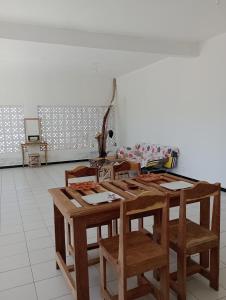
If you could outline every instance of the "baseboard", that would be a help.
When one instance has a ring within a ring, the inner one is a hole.
[[[167,173],[173,175],[186,179],[191,180],[196,182],[200,181],[199,180],[185,176],[175,173],[167,171]],[[221,191],[226,192],[226,188],[223,188],[222,186]]]
[[[48,162],[48,165],[58,164],[69,163],[85,162],[89,161],[89,159],[82,159],[80,160],[76,160],[62,161],[52,162]],[[42,165],[45,165],[45,163],[42,163]]]
[[[74,160],[64,161],[48,162],[48,165],[58,164],[69,163],[86,162],[90,160],[89,159],[83,159],[79,160]],[[21,163],[20,165],[16,165],[4,166],[0,166],[0,170],[1,169],[16,168],[23,167],[23,166]],[[40,164],[43,165],[47,165],[44,163]],[[27,166],[27,165],[28,164],[24,165]]]

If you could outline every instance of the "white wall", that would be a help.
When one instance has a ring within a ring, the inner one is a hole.
[[[5,61],[0,59],[0,105],[24,105],[25,117],[37,117],[37,105],[107,105],[111,97],[112,89],[112,79],[92,73],[83,73],[72,67],[63,67],[63,63],[59,66],[34,63],[28,63]],[[87,158],[87,154],[82,151],[49,151],[49,161],[71,160],[78,159]],[[21,164],[21,153],[15,153],[11,154],[0,154],[0,166],[9,165]]]
[[[219,181],[226,187],[226,141],[225,136],[226,124],[226,33],[208,41],[204,46],[200,57],[194,58],[168,58],[154,64],[142,70],[125,75],[118,80],[118,96],[120,131],[121,144],[131,145],[135,143],[144,141],[169,145],[179,146],[181,153],[178,168],[174,171],[182,175],[199,179],[208,180],[212,182]]]

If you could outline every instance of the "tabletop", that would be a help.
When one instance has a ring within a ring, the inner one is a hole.
[[[96,205],[89,204],[84,201],[82,197],[86,195],[99,193],[107,191],[110,191],[119,195],[125,199],[134,199],[136,196],[145,191],[152,191],[156,193],[156,189],[168,193],[170,197],[170,206],[178,205],[178,203],[174,203],[175,199],[179,199],[179,191],[171,191],[167,189],[160,186],[161,183],[164,183],[183,180],[178,176],[173,175],[166,173],[159,174],[159,179],[149,182],[144,181],[141,177],[137,177],[132,179],[125,179],[106,181],[100,182],[97,187],[89,190],[75,190],[71,187],[59,188],[50,189],[49,191],[53,198],[55,205],[57,206],[64,216],[69,218],[84,215],[86,215],[99,212],[108,211],[115,209],[119,209],[120,204],[120,200],[104,203]],[[182,179],[185,181],[194,183],[192,180]],[[76,205],[70,200],[75,200]]]

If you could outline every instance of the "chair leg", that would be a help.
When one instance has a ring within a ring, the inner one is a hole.
[[[106,260],[101,251],[100,252],[100,269],[101,285],[101,289],[102,299],[105,300],[104,295],[105,293],[104,292],[106,289],[106,280],[107,282],[106,277]]]
[[[160,243],[160,238],[157,233],[156,228],[156,227],[154,224],[153,229],[153,240],[158,243]],[[153,272],[153,276],[157,282],[158,280],[159,282],[160,278],[159,269],[154,269]],[[154,218],[155,225],[156,224],[158,224],[160,216],[159,218],[158,215],[155,215]]]
[[[70,254],[69,251],[69,245],[73,244],[72,243],[71,238],[71,230],[70,225],[67,221],[66,228],[67,241],[66,239],[67,246],[67,250],[68,254]]]
[[[161,296],[161,300],[169,300],[169,290],[170,292],[169,287],[169,266],[165,266],[160,269],[160,288]]]
[[[143,284],[143,278],[144,274],[138,274],[137,277],[137,285],[139,286]]]
[[[138,229],[141,230],[144,228],[144,219],[143,218],[139,218],[138,221]]]
[[[112,237],[113,233],[112,222],[109,222],[107,226],[108,226],[108,237]]]
[[[117,219],[115,219],[112,221],[113,227],[113,235],[117,235],[118,233],[118,226]]]
[[[70,225],[71,224],[67,223],[68,235],[68,244],[71,244],[71,230]]]
[[[118,299],[123,300],[127,300],[127,278],[123,277],[123,275],[122,273],[119,277],[118,286]]]
[[[211,287],[216,290],[219,290],[219,247],[217,247],[210,250],[210,287]]]
[[[187,257],[185,253],[179,252],[177,256],[177,273],[178,291],[178,295],[177,299],[180,300],[186,300],[186,289],[187,271]]]

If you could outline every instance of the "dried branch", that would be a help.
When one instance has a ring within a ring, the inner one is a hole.
[[[98,133],[96,136],[97,142],[98,140],[98,145],[99,157],[106,157],[107,153],[106,152],[106,147],[107,133],[106,128],[107,130],[107,122],[109,115],[110,112],[113,104],[116,92],[117,84],[116,85],[116,80],[114,77],[113,82],[113,91],[111,100],[106,112],[103,118],[102,129],[101,133]]]

